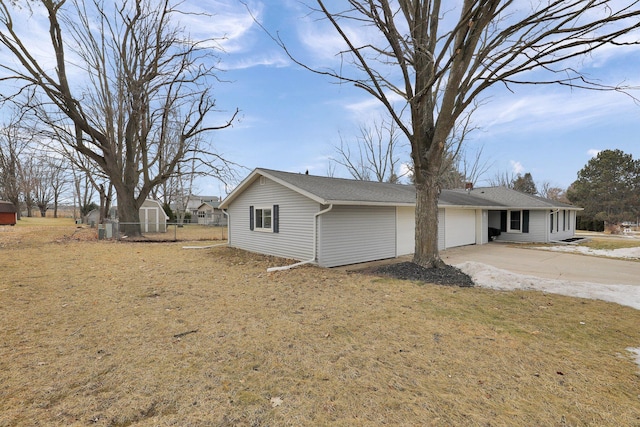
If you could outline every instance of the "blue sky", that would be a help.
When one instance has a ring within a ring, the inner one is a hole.
[[[326,175],[330,157],[336,155],[334,147],[340,143],[340,134],[346,140],[356,136],[359,126],[380,117],[384,110],[364,91],[309,72],[291,62],[280,48],[250,19],[242,19],[246,11],[234,1],[225,1],[227,12],[212,18],[233,21],[235,26],[227,41],[222,43],[227,52],[221,56],[224,78],[233,82],[219,87],[217,99],[221,108],[241,110],[240,120],[232,128],[215,134],[213,139],[219,151],[234,161],[250,169],[261,167],[297,172],[308,170],[313,174]],[[547,181],[553,185],[565,188],[576,179],[576,174],[598,150],[618,148],[640,159],[640,106],[621,93],[583,91],[551,86],[518,86],[511,92],[500,87],[488,94],[483,106],[473,114],[473,124],[480,128],[470,135],[466,143],[467,151],[472,154],[482,148],[482,159],[492,166],[477,184],[482,185],[500,173],[531,173],[536,182]],[[273,33],[278,32],[293,53],[308,65],[329,67],[337,64],[338,43],[335,34],[306,15],[307,10],[296,1],[253,1],[249,6],[261,23]],[[628,49],[607,51],[583,61],[583,70],[607,82],[640,84],[640,51]],[[200,182],[202,192],[219,193],[219,184]],[[336,175],[348,177],[347,171],[337,169]],[[406,145],[402,155],[408,161],[409,149]]]
[[[233,127],[207,135],[218,153],[243,167],[238,172],[240,179],[257,167],[326,175],[341,136],[346,141],[355,139],[359,128],[383,117],[384,111],[375,100],[362,90],[310,72],[293,63],[282,50],[255,22],[243,4],[237,0],[186,0],[180,8],[196,11],[206,8],[213,16],[183,15],[183,23],[194,39],[217,37],[224,52],[220,54],[221,80],[214,90],[220,114],[212,118],[220,123],[238,107],[240,114]],[[640,143],[638,135],[640,108],[631,98],[620,93],[583,91],[551,86],[512,87],[513,93],[499,86],[486,95],[482,105],[473,115],[473,125],[479,128],[466,139],[466,148],[470,156],[482,148],[482,158],[490,167],[477,184],[484,185],[498,174],[531,173],[537,184],[547,180],[551,185],[565,188],[575,180],[578,172],[598,150],[619,149],[640,159]],[[340,40],[332,29],[308,15],[308,9],[297,0],[246,0],[247,5],[259,22],[271,32],[279,34],[296,57],[311,67],[339,67]],[[640,86],[640,53],[636,47],[605,50],[576,64],[584,72],[607,83],[625,83]],[[43,17],[32,16],[27,30],[37,54],[46,57],[38,38],[47,36]],[[213,179],[199,179],[196,193],[225,196],[225,186]],[[353,28],[353,36],[363,38],[371,37],[365,30]],[[400,153],[404,161],[409,161],[409,148],[406,144]],[[337,168],[335,176],[349,177],[348,172]],[[1,61],[7,53],[0,52]]]

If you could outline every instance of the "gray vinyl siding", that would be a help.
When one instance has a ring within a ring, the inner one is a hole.
[[[258,179],[235,199],[228,209],[229,215],[229,242],[230,246],[253,252],[265,254],[302,261],[310,260],[313,256],[313,230],[314,214],[320,210],[320,205],[308,198],[268,179],[264,179],[264,184],[260,184],[260,179]],[[256,231],[251,231],[249,227],[249,209],[251,205],[257,208],[279,205],[279,233]]]
[[[332,267],[395,257],[396,241],[396,212],[395,207],[347,206],[335,206],[330,212],[324,214],[319,217],[318,264],[324,267]]]
[[[565,210],[560,210],[556,213],[554,213],[553,217],[556,222],[554,224],[554,230],[550,234],[550,241],[559,241],[565,239],[570,238],[574,236],[575,228],[575,211]],[[552,216],[550,211],[549,214],[549,221]],[[550,230],[550,223],[548,226],[548,230]],[[563,219],[563,215],[566,217]],[[558,216],[556,220],[556,215]]]
[[[507,232],[502,232],[500,236],[498,236],[496,240],[514,242],[547,242],[548,230],[549,224],[547,218],[548,214],[548,210],[529,210],[529,233]],[[500,228],[499,222],[497,228]]]

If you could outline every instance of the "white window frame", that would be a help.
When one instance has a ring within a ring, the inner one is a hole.
[[[507,232],[510,233],[522,233],[523,223],[523,210],[508,210],[507,221]],[[512,212],[519,212],[520,216],[519,221],[519,229],[512,229],[511,226],[511,218]]]
[[[273,206],[263,207],[258,206],[254,208],[254,230],[262,232],[273,232]],[[269,218],[269,227],[264,227],[265,218]],[[268,216],[265,215],[265,211],[269,212]]]

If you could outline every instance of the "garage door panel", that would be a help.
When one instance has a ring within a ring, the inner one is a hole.
[[[446,209],[445,212],[445,247],[447,248],[466,245],[475,244],[475,239],[476,219],[474,210]]]

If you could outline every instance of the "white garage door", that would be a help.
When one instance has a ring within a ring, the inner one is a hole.
[[[396,214],[396,228],[397,226],[396,235],[396,256],[406,255],[414,253],[415,249],[415,207],[397,207]]]
[[[445,247],[447,248],[466,245],[475,244],[475,229],[476,225],[475,210],[445,209]]]

